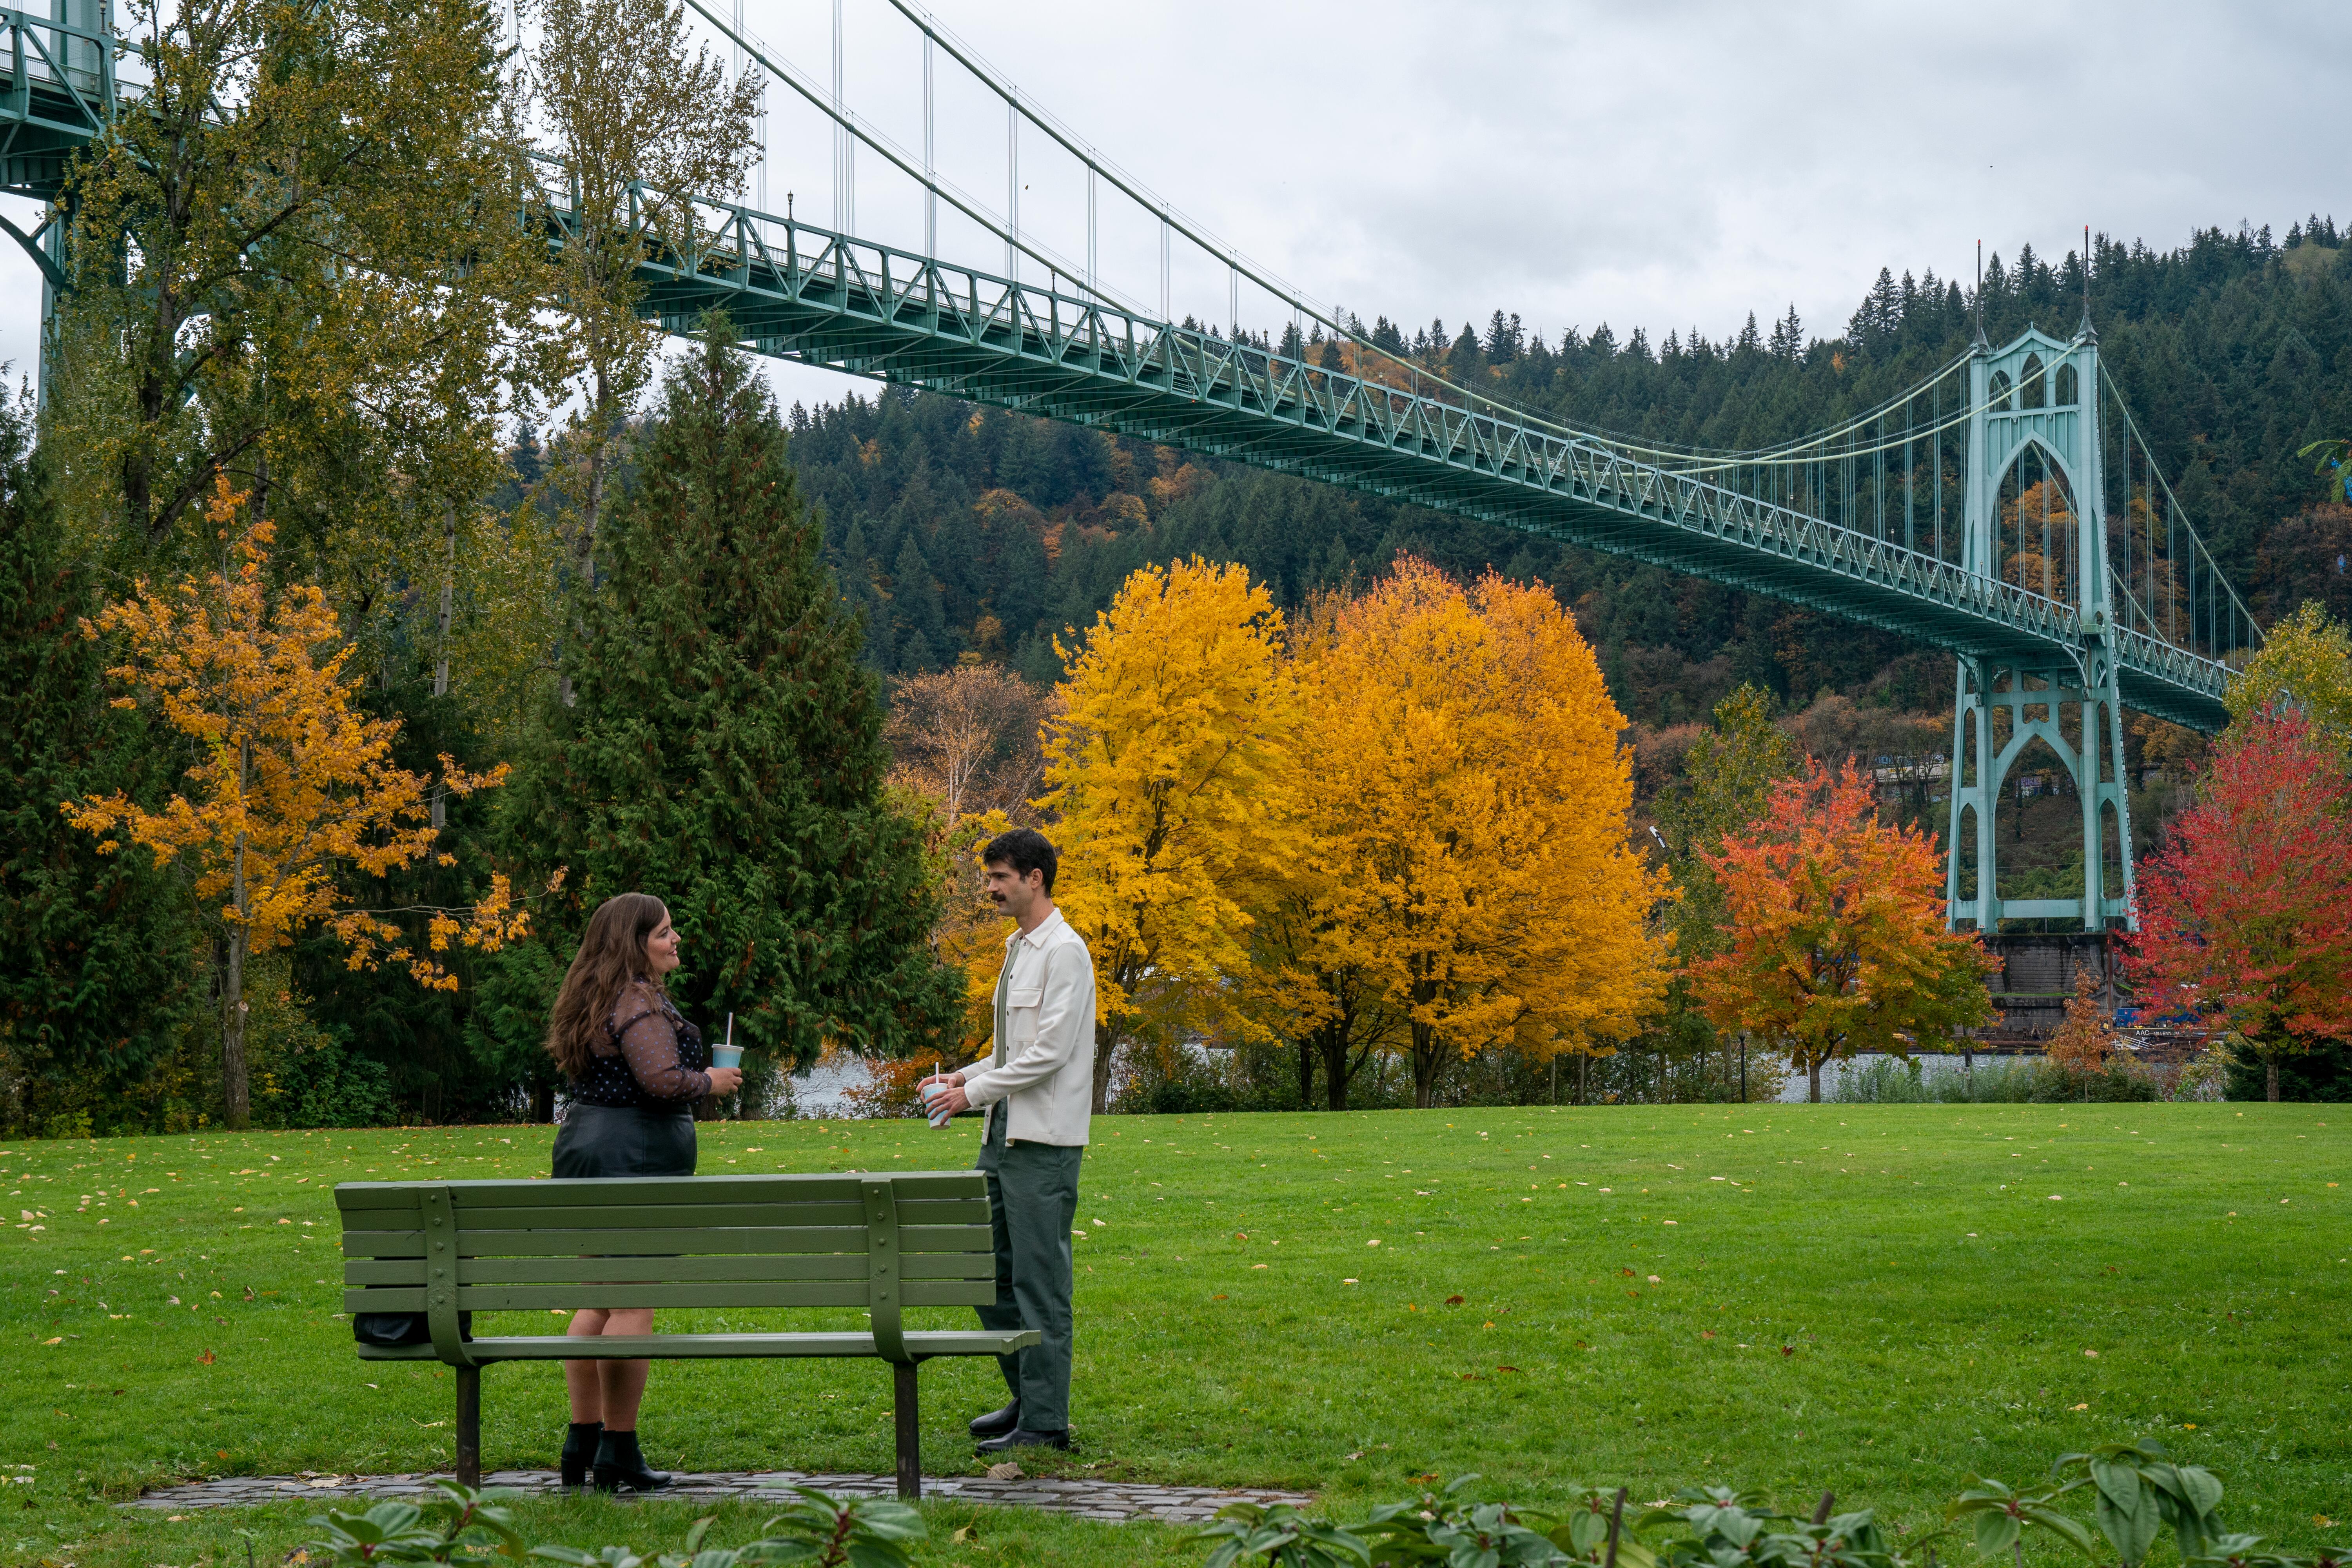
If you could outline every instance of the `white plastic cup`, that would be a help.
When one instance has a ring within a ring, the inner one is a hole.
[[[950,1086],[941,1081],[926,1081],[919,1091],[929,1113],[929,1125],[935,1129],[945,1128],[951,1119],[950,1114],[936,1108],[938,1101]]]

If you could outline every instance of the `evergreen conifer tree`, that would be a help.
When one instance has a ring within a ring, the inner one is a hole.
[[[71,826],[59,809],[63,801],[161,784],[166,756],[147,745],[140,720],[110,705],[105,685],[106,646],[83,635],[83,621],[100,609],[93,574],[72,560],[52,493],[26,446],[24,423],[13,408],[0,403],[0,1131],[62,1135],[108,1130],[148,1105],[132,1089],[152,1060],[169,1049],[192,1002],[195,935],[183,887],[142,847],[102,857],[92,836]]]
[[[699,349],[670,375],[632,489],[599,545],[608,570],[587,616],[574,706],[554,708],[544,744],[520,767],[507,801],[509,838],[545,868],[566,867],[562,910],[544,918],[541,958],[509,966],[522,989],[551,992],[588,913],[605,897],[639,889],[664,898],[684,939],[683,969],[670,985],[680,1008],[709,1029],[734,1013],[738,1041],[803,1067],[832,1039],[871,1053],[902,1054],[951,1026],[961,1004],[961,978],[933,958],[928,942],[938,901],[919,826],[887,804],[877,680],[860,662],[860,630],[823,565],[772,401],[715,317]],[[509,996],[508,1028],[532,1024],[531,1009]]]
[[[900,545],[892,570],[893,602],[898,613],[900,637],[898,668],[904,673],[926,673],[939,667],[947,633],[940,587],[910,531]]]

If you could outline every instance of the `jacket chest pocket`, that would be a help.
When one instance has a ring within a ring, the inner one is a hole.
[[[1009,1043],[1018,1045],[1031,1043],[1036,1037],[1043,1001],[1043,985],[1016,986],[1008,986],[1005,1000],[1005,1021]]]

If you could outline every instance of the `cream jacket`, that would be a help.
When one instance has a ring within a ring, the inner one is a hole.
[[[1006,1140],[1059,1145],[1086,1145],[1089,1141],[1095,1047],[1096,989],[1090,956],[1083,941],[1056,910],[1031,932],[1009,935],[995,996],[995,1037],[990,1058],[964,1069],[964,1091],[971,1105],[985,1108],[990,1118],[1007,1115]]]

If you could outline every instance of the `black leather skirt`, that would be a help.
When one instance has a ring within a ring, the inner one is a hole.
[[[689,1176],[695,1173],[698,1147],[690,1107],[651,1109],[604,1106],[574,1101],[570,1107],[553,1145],[552,1176],[562,1180],[651,1176]]]

